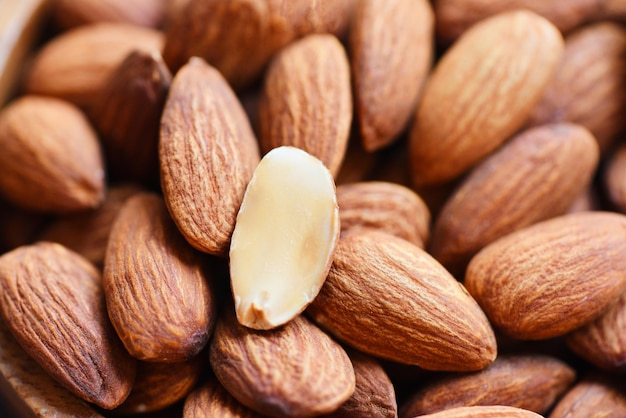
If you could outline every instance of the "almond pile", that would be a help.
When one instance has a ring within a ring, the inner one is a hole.
[[[436,0],[290,0],[50,0],[47,5],[49,32],[32,54],[12,97],[0,110],[0,372],[36,416],[249,417],[559,417],[626,416],[626,142],[626,6],[615,0],[538,1]]]

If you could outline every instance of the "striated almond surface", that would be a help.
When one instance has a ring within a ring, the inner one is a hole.
[[[130,2],[125,0],[50,0],[51,15],[56,24],[65,29],[96,22],[119,22],[148,27],[158,27],[164,18],[166,3],[170,0],[135,0]]]
[[[282,327],[269,331],[258,331],[239,325],[232,309],[226,306],[218,322],[210,347],[210,359],[212,368],[218,379],[230,394],[243,404],[260,413],[276,417],[309,417],[334,411],[351,396],[355,388],[355,377],[352,364],[342,347],[303,316],[299,316]]]
[[[307,311],[315,321],[345,343],[371,355],[405,364],[414,364],[428,370],[467,371],[479,370],[490,364],[496,357],[496,342],[492,329],[483,312],[463,287],[435,260],[420,248],[404,240],[382,232],[351,233],[339,240],[330,272],[322,289]]]
[[[513,407],[505,406],[470,406],[468,407],[460,407],[451,409],[428,415],[422,415],[426,418],[540,418],[540,415],[533,412]]]
[[[526,130],[508,142],[473,169],[445,204],[434,226],[429,252],[456,276],[461,277],[471,257],[487,244],[504,235],[532,224],[564,213],[591,180],[599,160],[598,146],[592,135],[583,127],[570,124],[552,124]]]
[[[415,110],[420,92],[433,61],[433,47],[434,17],[431,4],[426,0],[402,0],[392,1],[364,0],[357,2],[349,33],[349,41],[356,106],[362,142],[366,150],[373,151],[386,146],[393,142],[406,127]]]
[[[591,376],[585,378],[572,388],[559,402],[549,416],[549,418],[597,417],[604,417],[617,418],[626,416],[626,395],[623,388],[623,381],[618,384],[595,376]]]
[[[260,141],[264,152],[283,145],[298,147],[318,158],[326,165],[333,175],[337,175],[347,148],[352,118],[352,104],[349,63],[345,51],[336,37],[328,34],[314,34],[294,42],[278,53],[269,65],[265,78],[262,96],[259,105],[259,117]]]
[[[541,97],[560,60],[563,48],[563,38],[554,26],[545,19],[529,11],[515,11],[497,15],[481,22],[465,33],[440,59],[426,85],[411,132],[410,145],[411,170],[415,184],[424,185],[443,183],[461,175],[498,147],[521,127]]]
[[[161,121],[159,152],[162,188],[169,211],[181,232],[192,246],[207,253],[226,256],[236,217],[246,188],[260,159],[257,142],[246,115],[234,93],[219,72],[200,59],[194,58],[177,73],[172,83]]]
[[[213,377],[208,379],[203,385],[198,387],[185,398],[183,413],[183,418],[211,418],[215,417],[226,418],[264,418],[265,416],[253,411],[240,403],[228,393],[216,379]]]
[[[96,208],[104,200],[105,186],[103,159],[97,136],[82,112],[70,103],[53,98],[28,95],[21,97],[4,108],[0,115],[0,194],[5,198],[21,208],[42,212],[64,213]]]
[[[596,319],[614,302],[620,297],[626,287],[626,259],[622,256],[626,250],[626,216],[605,212],[580,212],[547,220],[507,235],[493,242],[478,253],[471,261],[466,272],[465,285],[484,310],[494,326],[513,338],[534,340],[550,338],[565,334]]]
[[[135,376],[136,363],[124,349],[109,322],[98,271],[84,258],[58,244],[41,242],[33,245],[20,247],[0,257],[0,288],[2,315],[9,328],[25,351],[37,361],[41,367],[78,397],[106,409],[111,409],[121,404],[130,392]]]

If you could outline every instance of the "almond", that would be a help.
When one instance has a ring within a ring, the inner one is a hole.
[[[496,341],[492,330],[483,312],[462,286],[435,260],[420,248],[404,240],[382,232],[351,233],[339,240],[330,272],[322,289],[307,311],[316,322],[346,344],[374,356],[406,364],[415,364],[427,370],[466,371],[482,369],[492,362],[496,355]]]
[[[27,93],[52,96],[67,100],[83,108],[90,109],[114,71],[129,53],[135,49],[148,52],[162,50],[163,35],[155,30],[122,23],[98,23],[79,27],[59,35],[47,43],[37,52],[31,69],[27,76],[25,88]]]
[[[469,374],[448,376],[428,384],[414,393],[403,406],[401,416],[405,418],[410,418],[457,407],[480,405],[497,405],[510,406],[545,414],[555,402],[574,382],[576,375],[575,371],[565,363],[552,357],[536,355],[514,355],[499,357],[484,370]]]
[[[104,197],[105,186],[103,160],[97,136],[83,114],[74,106],[62,100],[35,96],[22,96],[5,108],[0,115],[0,194],[13,203],[25,209],[43,212],[64,213],[92,209],[100,205]]]
[[[283,145],[294,146],[302,149],[323,161],[333,175],[337,174],[346,151],[352,118],[352,100],[350,88],[350,73],[348,59],[342,46],[334,36],[326,34],[318,34],[308,36],[289,45],[276,55],[269,66],[265,79],[262,97],[259,106],[259,119],[260,141],[264,152]]]
[[[610,380],[594,376],[588,376],[572,388],[558,403],[549,416],[549,418],[592,417],[619,417],[626,416],[626,395],[623,390],[623,383],[611,382]]]
[[[194,58],[177,73],[172,83],[161,121],[159,152],[162,188],[169,211],[181,232],[192,246],[207,253],[225,256],[228,249],[236,218],[246,188],[260,159],[257,142],[245,113],[235,95],[219,72],[200,59]]]
[[[447,201],[438,217],[433,230],[430,253],[456,276],[461,277],[471,257],[482,248],[499,237],[537,222],[565,213],[574,200],[590,182],[599,160],[598,146],[594,138],[585,128],[570,124],[545,125],[524,131],[476,166]]]
[[[603,169],[603,180],[607,196],[610,201],[619,212],[626,213],[626,145],[620,145],[611,154],[607,156],[607,162]]]
[[[606,153],[617,138],[626,128],[623,115],[626,111],[626,87],[623,82],[626,77],[626,29],[615,23],[603,22],[584,27],[567,36],[562,60],[554,77],[548,86],[542,99],[530,116],[529,125],[539,125],[552,122],[573,122],[584,126],[590,130],[599,143],[602,152]]]
[[[51,0],[50,5],[50,12],[56,24],[65,29],[96,22],[119,22],[148,27],[158,27],[163,20],[166,4],[169,0],[137,0],[130,2],[123,0]]]
[[[589,361],[597,366],[606,370],[615,370],[620,371],[626,369],[626,336],[623,331],[626,327],[626,293],[623,293],[619,300],[606,312],[600,317],[593,322],[574,331],[566,337],[567,344],[571,350],[583,358]]]
[[[3,318],[14,336],[27,353],[35,359],[43,369],[78,397],[106,409],[112,409],[122,403],[129,393],[135,376],[135,362],[123,348],[108,320],[99,273],[87,260],[58,244],[42,242],[34,245],[21,247],[3,255],[0,259],[0,282]]]
[[[230,394],[243,404],[260,413],[276,417],[308,417],[330,412],[336,409],[351,396],[355,387],[355,374],[350,360],[340,345],[302,316],[298,316],[284,326],[270,331],[258,331],[239,325],[232,310],[227,306],[218,322],[210,347],[210,359],[212,368],[218,379]]]
[[[541,97],[560,60],[563,48],[563,39],[557,29],[545,19],[529,11],[515,11],[500,14],[480,22],[462,36],[440,59],[426,85],[411,132],[410,143],[411,166],[414,182],[419,185],[443,183],[461,175],[498,147],[521,127]]]
[[[409,188],[394,183],[386,182],[371,181],[340,185],[337,189],[337,198],[342,233],[358,230],[379,230],[404,239],[422,248],[428,240],[430,223],[430,213],[428,208],[421,198]]]
[[[626,261],[623,256],[626,249],[626,217],[614,213],[596,212],[580,212],[547,220],[507,235],[493,242],[479,252],[471,261],[467,269],[465,281],[467,288],[484,310],[493,325],[509,336],[519,339],[544,339],[563,335],[599,317],[611,304],[617,300],[626,287]]]
[[[257,329],[270,329],[286,323],[303,311],[316,296],[323,284],[329,270],[340,227],[334,183],[331,175],[321,162],[304,151],[291,147],[278,147],[266,154],[258,165],[245,193],[237,218],[229,253],[231,284],[238,321],[245,326]]]
[[[539,418],[542,416],[533,412],[513,407],[505,406],[470,406],[468,407],[460,407],[447,410],[432,414],[421,416],[427,418]]]
[[[213,417],[228,418],[265,418],[265,416],[251,410],[240,403],[228,393],[213,376],[210,379],[187,396],[185,400],[183,412],[183,418],[209,418]]]
[[[103,278],[105,296],[110,319],[126,348],[132,356],[144,361],[171,362],[186,360],[196,355],[206,344],[213,329],[216,313],[216,300],[208,281],[208,268],[204,255],[192,248],[180,234],[170,217],[162,198],[153,194],[143,193],[130,198],[120,210],[112,227],[106,254]]]
[[[372,0],[358,1],[351,24],[349,38],[356,105],[362,142],[366,150],[373,151],[386,146],[393,142],[406,127],[415,110],[421,89],[432,64],[434,43],[433,38],[434,15],[430,3],[426,0],[401,0],[392,2]]]

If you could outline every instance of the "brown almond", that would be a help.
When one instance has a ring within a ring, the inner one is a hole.
[[[252,330],[239,324],[232,309],[227,306],[218,322],[210,346],[210,362],[215,375],[228,392],[240,402],[257,412],[275,417],[307,417],[334,411],[351,396],[355,388],[355,377],[352,364],[342,347],[303,316],[298,316],[282,327],[268,331]]]
[[[314,34],[294,42],[277,54],[269,65],[265,78],[262,96],[259,105],[259,137],[263,152],[285,145],[301,148],[324,162],[333,175],[337,175],[347,148],[352,118],[352,104],[349,63],[344,49],[335,36],[327,34]]]
[[[367,151],[373,151],[391,144],[407,126],[410,118],[414,113],[422,87],[432,64],[434,43],[433,36],[434,17],[431,4],[426,0],[406,0],[390,1],[365,0],[357,2],[349,33],[349,39],[356,107],[363,146]]]
[[[161,121],[159,148],[162,188],[169,211],[181,232],[192,246],[207,253],[225,256],[245,190],[260,159],[257,142],[243,108],[234,93],[219,72],[200,59],[194,58],[176,74],[172,83]]]
[[[583,127],[570,124],[554,124],[528,129],[512,139],[474,168],[448,200],[439,215],[434,227],[429,252],[456,276],[461,277],[471,257],[493,240],[537,222],[565,213],[574,200],[590,182],[599,160],[598,146],[592,135]]]
[[[430,217],[429,209],[421,198],[409,188],[394,183],[386,182],[371,181],[340,185],[337,189],[337,200],[339,207],[339,214],[341,221],[341,229],[344,233],[356,230],[379,230],[404,239],[423,249],[429,237]]]
[[[78,397],[106,409],[114,408],[123,402],[130,392],[135,376],[136,363],[124,349],[109,322],[101,286],[100,274],[89,262],[79,255],[55,243],[41,242],[30,246],[20,247],[0,257],[0,288],[2,315],[9,328],[25,351],[37,361],[42,368]]]
[[[411,132],[410,143],[411,168],[414,182],[419,185],[437,184],[451,180],[461,175],[497,148],[521,127],[542,96],[545,88],[556,69],[563,51],[563,39],[558,30],[547,20],[529,11],[515,11],[497,15],[480,22],[462,36],[439,60],[425,87]]]
[[[589,376],[582,380],[566,393],[550,414],[549,418],[592,417],[621,417],[626,416],[626,395],[623,389],[623,384],[621,381],[619,387],[615,382],[595,376]]]
[[[135,0],[131,2],[123,0],[51,0],[50,5],[50,13],[55,23],[62,28],[66,29],[97,22],[118,22],[149,27],[158,27],[163,20],[166,3],[170,0]]]
[[[276,0],[233,0],[226,2],[219,0],[207,0],[203,1],[190,1],[178,9],[176,15],[171,17],[167,32],[164,53],[165,61],[174,73],[191,57],[196,56],[202,58],[219,70],[233,87],[238,90],[248,86],[258,78],[268,62],[276,52],[296,39],[311,33],[322,33],[329,32],[339,35],[344,31],[348,23],[354,0],[338,0],[330,2],[312,2],[308,0],[292,0],[288,2]]]
[[[159,177],[158,144],[160,120],[172,77],[158,52],[133,51],[118,67],[102,91],[102,95],[91,117],[95,127],[99,133],[106,155],[109,178],[115,180],[143,182],[148,185],[158,185]]]
[[[0,194],[9,201],[25,209],[42,212],[64,213],[96,208],[104,199],[105,186],[103,160],[97,136],[84,115],[77,107],[59,99],[27,95],[17,99],[0,112]]]
[[[428,415],[421,415],[425,418],[540,418],[540,415],[533,412],[513,407],[505,406],[469,406],[467,407],[460,407],[451,409]]]
[[[622,213],[626,213],[626,145],[621,145],[614,150],[607,158],[607,162],[603,170],[603,180],[607,196],[616,209]]]
[[[626,287],[626,259],[622,256],[626,250],[626,216],[605,212],[581,212],[562,216],[544,221],[507,235],[491,243],[473,257],[467,269],[465,281],[467,288],[484,310],[493,325],[509,336],[519,339],[533,340],[550,338],[565,334],[596,319],[618,299]]]
[[[544,415],[555,402],[574,382],[576,375],[575,371],[565,363],[552,357],[537,355],[512,355],[499,357],[484,370],[474,373],[444,377],[421,388],[403,405],[401,417],[410,418],[457,407],[480,405],[497,405],[510,406],[528,410]]]
[[[306,311],[317,323],[346,344],[371,355],[405,364],[414,364],[428,370],[467,371],[479,370],[490,364],[496,357],[496,342],[492,329],[483,312],[462,286],[435,260],[423,250],[407,241],[382,232],[351,233],[340,239],[335,252],[334,260],[327,279],[319,294]]]
[[[109,316],[113,325],[129,353],[140,360],[162,362],[173,362],[186,360],[198,354],[206,344],[213,329],[216,313],[216,300],[209,283],[207,260],[203,254],[193,249],[180,234],[172,220],[161,197],[146,192],[130,198],[120,210],[111,229],[104,266],[103,282]]]
[[[618,136],[626,130],[626,123],[623,116],[626,111],[626,86],[623,81],[626,77],[626,29],[615,23],[603,22],[584,27],[567,36],[563,56],[556,73],[546,90],[541,101],[535,108],[530,116],[529,124],[534,125],[558,122],[570,122],[579,124],[588,128],[597,140],[603,153],[607,152]]]
[[[155,30],[122,23],[97,23],[79,27],[64,33],[52,39],[37,52],[31,69],[27,76],[25,88],[26,93],[46,95],[64,99],[86,109],[92,108],[100,93],[119,64],[135,49],[147,52],[162,51],[163,34]]]
[[[184,403],[183,418],[211,418],[215,417],[226,418],[264,418],[265,416],[254,411],[241,404],[224,389],[217,379],[211,377],[201,386],[197,388],[187,396]]]
[[[624,332],[626,328],[626,291],[611,308],[595,321],[572,332],[566,338],[567,346],[578,355],[604,370],[617,371],[626,370],[626,336]]]

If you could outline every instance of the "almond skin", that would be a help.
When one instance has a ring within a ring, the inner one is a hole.
[[[0,192],[2,196],[16,205],[25,209],[42,212],[65,213],[95,208],[103,202],[105,189],[103,159],[97,136],[84,115],[79,109],[67,102],[58,99],[28,95],[21,97],[5,108],[0,115]]]
[[[560,60],[563,48],[563,38],[554,26],[545,19],[529,11],[515,11],[497,15],[481,22],[465,33],[440,59],[425,87],[411,132],[410,142],[411,169],[415,185],[428,185],[446,182],[461,175],[498,147],[521,127],[541,97]]]
[[[470,406],[468,407],[460,407],[447,410],[432,414],[421,416],[428,418],[540,418],[540,415],[533,412],[517,408],[506,406]]]
[[[52,376],[78,397],[106,409],[114,408],[123,402],[130,392],[135,376],[136,363],[124,349],[108,320],[99,273],[87,260],[58,244],[42,242],[29,246],[20,247],[0,257],[0,284],[2,303],[2,314],[7,325],[25,351],[31,356]]]
[[[353,394],[355,386],[354,368],[342,347],[303,316],[298,316],[283,327],[268,331],[255,331],[238,324],[233,309],[226,307],[217,325],[210,347],[210,362],[216,376],[229,393],[243,404],[260,413],[276,417],[309,417],[334,411]]]
[[[342,233],[358,230],[379,230],[404,239],[423,249],[429,237],[430,215],[429,209],[421,198],[409,188],[394,183],[386,182],[371,181],[340,185],[337,189],[337,199],[340,210],[341,227]]]
[[[207,253],[225,256],[228,251],[229,241],[234,229],[236,217],[246,188],[260,159],[257,142],[245,113],[235,95],[219,72],[200,59],[194,58],[176,74],[171,86],[161,121],[159,152],[162,188],[169,211],[181,232],[192,246]]]
[[[96,22],[119,22],[148,27],[158,27],[163,19],[167,0],[137,0],[130,2],[123,0],[109,0],[105,1],[95,0],[51,0],[50,5],[50,12],[56,24],[65,29]]]
[[[589,376],[582,380],[569,391],[565,395],[559,402],[549,416],[549,418],[591,417],[619,417],[626,416],[626,395],[623,390],[623,383],[619,383],[620,386],[615,382],[595,376]]]
[[[512,139],[474,168],[445,204],[435,224],[429,252],[456,276],[461,278],[471,257],[487,244],[504,235],[532,224],[564,213],[577,197],[590,182],[599,160],[599,149],[593,136],[583,127],[570,124],[553,124],[527,130]]]
[[[180,234],[170,217],[162,198],[153,194],[143,193],[130,198],[120,210],[111,230],[105,260],[103,282],[109,316],[113,325],[128,351],[132,356],[144,361],[165,362],[183,361],[196,355],[206,345],[214,326],[216,314],[216,300],[208,281],[207,261],[203,254],[193,249]]]
[[[493,325],[512,338],[536,340],[559,336],[592,321],[606,311],[611,304],[617,300],[626,287],[626,261],[623,256],[626,249],[626,216],[605,212],[580,212],[547,220],[507,235],[493,242],[478,253],[471,261],[466,272],[465,285],[484,310]]]
[[[349,34],[349,39],[356,107],[363,146],[367,151],[374,151],[391,144],[407,126],[410,118],[414,114],[420,92],[432,64],[434,43],[433,38],[434,15],[430,3],[425,0],[400,0],[391,2],[372,0],[364,0],[357,3]]]
[[[545,414],[559,397],[574,383],[576,373],[571,367],[557,359],[546,356],[516,355],[498,357],[490,366],[483,370],[475,373],[445,377],[418,390],[403,406],[401,416],[405,418],[410,418],[462,406],[487,405],[497,405],[510,406]]]
[[[614,206],[616,210],[622,213],[626,213],[626,145],[621,145],[614,150],[607,158],[607,162],[603,170],[603,179],[606,192],[610,201]]]
[[[343,342],[361,351],[377,357],[405,364],[414,364],[428,370],[459,371],[479,370],[490,364],[496,357],[496,344],[493,332],[484,314],[462,286],[434,259],[418,247],[404,240],[382,232],[356,232],[342,237],[338,243],[332,267],[322,289],[307,311],[315,321]]]
[[[228,418],[265,418],[265,416],[253,411],[240,403],[228,393],[213,376],[201,386],[197,388],[187,396],[184,403],[183,418],[209,418],[213,417]]]
[[[69,101],[82,108],[88,110],[92,108],[96,99],[114,71],[131,51],[138,50],[149,52],[161,51],[164,39],[162,33],[155,30],[122,23],[97,23],[80,27],[64,33],[52,39],[37,52],[31,69],[26,78],[25,89],[27,93],[51,96]]]
[[[267,71],[259,107],[259,120],[260,142],[264,153],[279,146],[287,145],[300,148],[323,161],[333,175],[337,175],[347,148],[352,118],[352,100],[350,86],[350,73],[347,55],[336,37],[328,34],[317,34],[308,36],[292,43],[275,56]]]
[[[559,122],[570,122],[582,125],[589,129],[597,140],[603,153],[606,153],[617,138],[626,128],[623,116],[626,111],[626,87],[623,82],[626,77],[626,29],[615,23],[604,22],[586,26],[567,36],[563,56],[556,73],[545,92],[543,98],[533,111],[528,122],[531,125]]]

